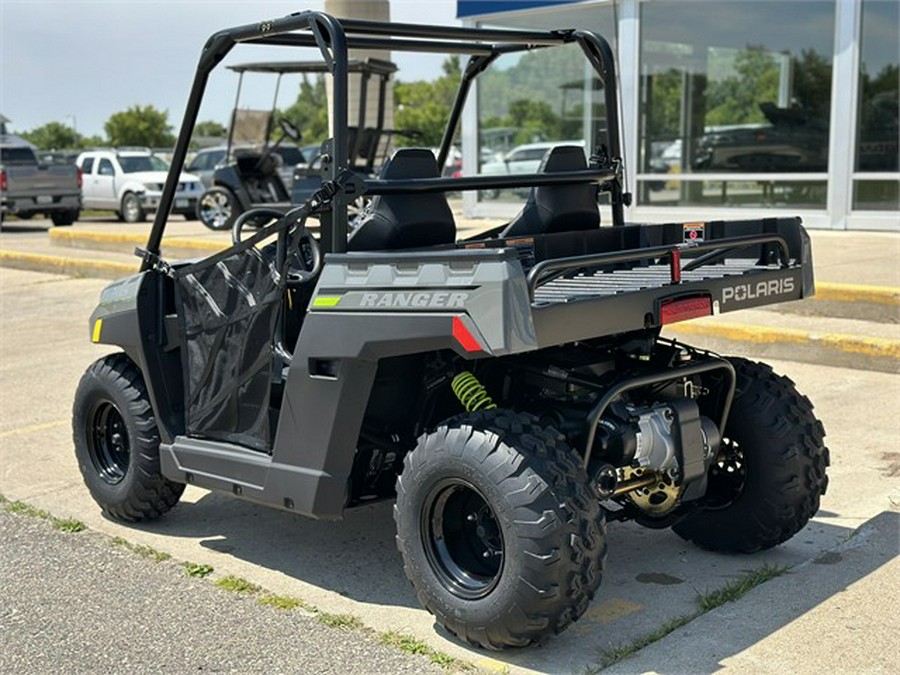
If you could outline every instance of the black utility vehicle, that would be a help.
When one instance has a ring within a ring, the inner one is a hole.
[[[215,168],[210,186],[198,201],[197,214],[203,224],[213,230],[230,229],[239,215],[254,207],[264,207],[286,212],[293,203],[305,202],[322,183],[323,156],[314,159],[310,166],[291,167],[287,172],[278,165],[284,156],[282,145],[287,138],[299,143],[303,133],[288,120],[277,115],[277,103],[281,80],[284,75],[329,73],[329,64],[322,62],[289,61],[240,64],[226,67],[239,75],[235,104],[232,113],[224,160]],[[371,58],[363,60],[348,60],[347,73],[359,74],[360,94],[358,98],[358,124],[348,128],[348,149],[352,167],[371,174],[378,152],[389,135],[384,132],[385,91],[396,66],[392,63]],[[255,110],[240,107],[243,78],[248,73],[276,75],[276,83],[271,110]],[[378,85],[379,99],[375,126],[366,126],[367,90],[371,79]],[[276,124],[281,131],[273,141]]]
[[[373,23],[308,12],[215,33],[204,48],[169,175],[139,274],[108,286],[89,322],[93,341],[123,348],[90,366],[76,393],[73,422],[76,452],[87,486],[106,513],[126,521],[155,518],[175,506],[186,483],[224,492],[258,503],[322,519],[339,519],[345,508],[396,497],[397,544],[422,604],[461,639],[489,648],[524,646],[559,632],[582,615],[601,584],[607,520],[633,520],[650,528],[667,528],[707,549],[748,553],[775,546],[797,533],[816,512],[827,484],[823,426],[789,379],[752,360],[724,357],[660,337],[663,325],[700,316],[807,297],[814,293],[810,241],[797,218],[647,225],[625,223],[616,80],[611,49],[603,38],[586,30],[510,31]],[[203,261],[171,262],[159,258],[160,244],[208,74],[236,43],[317,47],[333,79],[333,138],[327,144],[326,181],[311,199],[286,213],[253,208],[235,221],[233,246]],[[534,175],[441,177],[467,92],[475,79],[499,54],[577,44],[604,84],[607,133],[588,158],[580,146],[554,148]],[[469,55],[437,158],[427,149],[398,149],[376,180],[351,172],[348,148],[348,48],[437,51]],[[459,242],[445,192],[524,187],[531,191],[518,217],[493,232]],[[362,195],[373,198],[348,237],[347,207]],[[601,226],[597,194],[611,201],[612,223]],[[262,217],[269,223],[242,241],[242,223]],[[321,221],[319,239],[306,228],[311,217]]]

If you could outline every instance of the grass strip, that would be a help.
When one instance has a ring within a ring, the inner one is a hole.
[[[587,672],[596,674],[603,669],[633,655],[645,647],[657,641],[704,614],[727,603],[737,601],[753,588],[788,571],[790,567],[765,564],[759,568],[749,571],[721,588],[710,592],[698,593],[696,599],[697,609],[691,613],[672,619],[656,629],[626,644],[618,645],[601,651],[599,664]]]

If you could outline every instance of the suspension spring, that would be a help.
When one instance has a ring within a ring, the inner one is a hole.
[[[488,394],[485,388],[473,374],[467,371],[463,371],[454,377],[451,383],[451,389],[467,412],[475,412],[481,410],[496,409],[497,407],[493,400]]]

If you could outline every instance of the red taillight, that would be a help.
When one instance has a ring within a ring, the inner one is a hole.
[[[662,301],[660,308],[660,324],[664,325],[710,315],[712,314],[712,305],[710,296],[701,296],[674,300]]]
[[[79,189],[82,188],[83,184],[83,173],[81,168],[80,167],[76,167],[77,171],[77,184]]]
[[[463,348],[467,352],[480,352],[484,351],[477,340],[463,322],[460,317],[454,316],[452,320],[452,334],[454,338]]]
[[[0,191],[6,191],[8,186],[7,183],[7,175],[5,170],[0,170]]]

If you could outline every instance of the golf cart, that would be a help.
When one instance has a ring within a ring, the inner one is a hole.
[[[292,195],[292,184],[283,179],[284,172],[280,171],[281,155],[277,151],[287,138],[298,144],[302,133],[286,118],[277,115],[277,101],[282,77],[286,74],[323,74],[329,71],[323,62],[294,62],[243,63],[226,67],[239,75],[236,98],[223,162],[215,168],[210,185],[198,201],[197,213],[204,225],[214,230],[230,229],[239,214],[258,206],[286,210],[294,203],[304,202],[321,183],[321,158],[299,168],[299,184]],[[393,64],[375,59],[348,61],[348,72],[361,74],[361,90],[358,127],[349,129],[351,157],[365,159],[364,168],[372,164],[383,135],[385,93],[388,80],[397,67]],[[243,80],[245,73],[265,73],[277,75],[272,110],[253,110],[239,107]],[[376,127],[366,127],[366,89],[373,75],[379,79],[380,97]],[[277,125],[280,136],[272,143],[273,131]]]
[[[797,217],[659,224],[627,224],[615,67],[609,44],[587,30],[526,31],[376,23],[301,11],[285,18],[219,31],[203,50],[167,181],[138,273],[106,287],[89,322],[92,341],[121,348],[91,364],[78,386],[73,409],[75,452],[86,486],[105,513],[123,521],[144,521],[173,509],[188,484],[313,518],[339,520],[346,509],[393,498],[398,547],[419,599],[452,634],[483,648],[519,647],[547,639],[583,615],[600,586],[607,551],[606,522],[630,520],[650,528],[672,528],[680,537],[716,551],[750,553],[778,545],[799,532],[816,512],[827,485],[828,450],[810,401],[767,365],[743,358],[728,358],[663,337],[662,328],[677,321],[809,297],[815,291],[810,240]],[[234,220],[231,246],[201,261],[164,260],[159,249],[209,72],[238,43],[318,48],[333,82],[332,137],[326,144],[325,181],[306,202],[289,210],[253,207]],[[574,45],[604,84],[606,132],[587,157],[579,146],[555,147],[533,174],[441,176],[471,84],[499,55]],[[468,56],[437,157],[427,148],[398,149],[375,178],[352,171],[348,97],[349,49],[435,51]],[[501,227],[459,242],[447,191],[530,188],[519,214]],[[362,195],[373,197],[349,234],[348,206]],[[600,226],[599,193],[611,200],[611,223]],[[247,236],[243,225],[264,219],[266,224]],[[306,227],[314,216],[321,223],[318,238]]]

